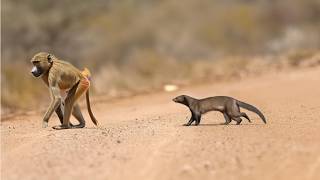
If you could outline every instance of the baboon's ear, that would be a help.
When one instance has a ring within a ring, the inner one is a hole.
[[[50,54],[48,54],[47,59],[49,63],[52,63],[54,61],[52,59],[52,55]]]

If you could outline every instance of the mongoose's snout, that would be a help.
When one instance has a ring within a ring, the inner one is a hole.
[[[184,95],[179,95],[181,96],[178,96],[172,99],[174,102],[178,103],[182,103],[184,100]]]

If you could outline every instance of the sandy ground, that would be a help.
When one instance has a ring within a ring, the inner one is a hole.
[[[80,180],[97,179],[101,180],[128,179],[237,179],[320,179],[320,67],[289,72],[274,73],[260,77],[256,77],[234,82],[211,84],[187,88],[171,93],[160,93],[138,96],[117,101],[93,103],[93,109],[102,127],[95,128],[85,112],[87,127],[83,129],[64,130],[56,131],[50,128],[41,129],[41,114],[18,117],[2,122],[1,127],[1,150],[2,180],[40,180],[50,179],[54,180],[63,179]],[[215,112],[208,113],[204,116],[200,125],[188,127],[182,126],[190,116],[189,112],[184,106],[174,103],[170,100],[178,94],[187,94],[198,97],[202,97],[218,95],[228,95],[255,105],[260,108],[267,118],[268,124],[263,124],[256,114],[247,113],[253,119],[251,124],[244,120],[241,125],[220,125],[224,120],[222,114]],[[48,125],[53,126],[59,124],[55,115]]]

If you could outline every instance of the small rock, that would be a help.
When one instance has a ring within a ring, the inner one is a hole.
[[[102,136],[103,135],[107,136],[108,134],[106,132],[102,132]]]
[[[208,170],[210,167],[210,162],[205,162],[204,164],[204,168]]]
[[[181,173],[186,174],[193,172],[192,171],[192,167],[189,165],[184,165],[181,170]]]
[[[171,84],[167,84],[163,86],[164,91],[168,92],[172,92],[178,90],[178,86],[176,85]]]

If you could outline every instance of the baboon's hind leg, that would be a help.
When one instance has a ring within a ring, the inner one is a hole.
[[[61,125],[63,124],[63,115],[64,103],[62,103],[62,104],[58,106],[58,107],[55,111],[60,121]],[[75,126],[71,123],[70,121],[70,125],[73,126]],[[79,119],[77,117],[74,118]]]
[[[79,98],[81,96],[86,93],[90,86],[90,81],[87,80],[87,79],[84,79],[80,80],[79,84],[75,92],[74,93],[74,104],[72,113],[75,118],[79,121],[79,124],[72,127],[75,128],[81,128],[85,127],[85,121],[82,114],[79,106],[77,102],[77,101]]]
[[[85,127],[85,121],[81,112],[81,111],[80,107],[78,103],[75,103],[74,107],[73,108],[72,114],[79,122],[79,124],[77,125],[70,125],[74,128],[81,128]]]

